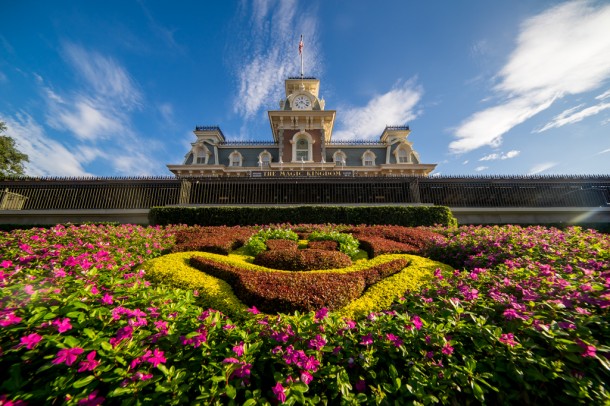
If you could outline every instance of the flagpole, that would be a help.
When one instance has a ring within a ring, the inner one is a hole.
[[[302,80],[304,75],[303,62],[303,35],[301,35],[301,37],[299,45],[299,51],[301,59],[301,78]]]

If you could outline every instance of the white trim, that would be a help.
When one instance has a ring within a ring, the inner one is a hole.
[[[313,162],[313,147],[314,141],[312,136],[308,133],[304,131],[299,131],[301,132],[296,133],[290,141],[292,145],[292,162]],[[305,138],[308,144],[307,153],[307,160],[303,160],[297,159],[297,146],[298,140],[304,138]]]

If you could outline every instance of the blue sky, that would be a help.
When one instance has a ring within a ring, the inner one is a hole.
[[[386,125],[410,125],[412,142],[424,163],[437,163],[436,175],[610,174],[610,4],[606,1],[401,1],[303,1],[281,0],[235,1],[16,1],[0,1],[0,119],[7,124],[20,149],[31,157],[26,173],[35,176],[112,176],[171,175],[165,164],[180,164],[195,138],[192,132],[196,125],[219,125],[229,140],[272,140],[266,110],[277,108],[285,77],[299,75],[298,41],[303,33],[305,75],[319,77],[327,109],[337,110],[334,139],[378,139]]]

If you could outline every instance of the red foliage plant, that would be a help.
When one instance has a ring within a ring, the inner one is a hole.
[[[290,240],[282,239],[268,239],[265,243],[269,250],[298,250],[298,243],[294,241]]]
[[[397,226],[358,226],[349,230],[360,242],[360,248],[366,251],[371,258],[382,254],[395,253],[420,254],[424,253],[431,245],[434,245],[436,240],[444,240],[445,237],[437,233],[421,228],[416,228]]]
[[[334,272],[322,273],[300,272],[269,272],[248,270],[202,257],[191,257],[190,265],[208,274],[226,281],[232,286],[236,295],[244,304],[256,307],[267,313],[302,311],[307,312],[325,307],[331,310],[341,308],[360,296],[367,287],[401,270],[409,264],[407,259],[398,259],[363,270],[346,273]]]
[[[337,251],[330,251],[314,249],[305,249],[303,250],[275,250],[260,252],[254,259],[254,264],[263,266],[274,269],[292,271],[305,271],[326,269],[343,268],[351,265],[352,261],[348,255]]]
[[[322,241],[309,241],[308,244],[308,248],[313,249],[325,250],[330,251],[337,251],[339,247],[339,246],[338,242],[330,240],[326,240]]]
[[[195,226],[176,232],[176,244],[170,252],[196,251],[202,251],[226,255],[233,250],[243,245],[256,231],[252,228],[239,226],[231,227],[222,226],[220,227],[206,227]]]

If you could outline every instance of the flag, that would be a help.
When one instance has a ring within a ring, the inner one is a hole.
[[[303,36],[301,35],[299,46],[299,54],[302,55],[303,45]]]

